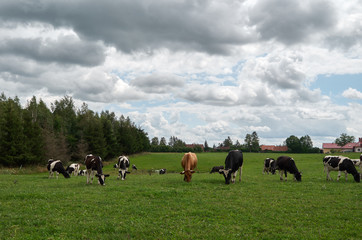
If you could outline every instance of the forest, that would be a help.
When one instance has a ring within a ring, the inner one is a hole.
[[[122,116],[117,118],[114,112],[103,111],[99,114],[89,109],[87,104],[83,103],[79,110],[76,108],[72,97],[65,96],[61,99],[51,103],[50,110],[47,106],[41,99],[37,100],[35,96],[27,102],[26,106],[22,107],[18,98],[7,98],[3,92],[0,96],[0,165],[5,166],[19,166],[35,164],[45,164],[49,158],[59,159],[66,163],[70,161],[78,162],[82,160],[86,154],[90,153],[100,155],[103,159],[107,160],[122,154],[131,154],[144,151],[150,149],[150,142],[146,132],[132,122],[129,117]]]

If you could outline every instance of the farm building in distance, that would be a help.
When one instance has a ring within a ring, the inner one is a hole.
[[[263,151],[271,151],[280,152],[284,152],[288,151],[288,147],[287,146],[283,146],[267,145],[262,145],[260,147],[262,152]]]
[[[359,138],[359,141],[356,143],[348,143],[345,145],[344,146],[340,146],[335,143],[323,143],[322,147],[323,149],[323,153],[340,152],[362,152],[362,138]]]

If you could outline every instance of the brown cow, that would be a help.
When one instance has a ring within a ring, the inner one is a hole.
[[[194,153],[188,152],[190,153],[185,153],[182,159],[181,164],[184,169],[180,174],[184,174],[184,181],[189,182],[191,181],[192,175],[195,171],[193,170],[196,168],[197,164],[197,157],[195,153]]]

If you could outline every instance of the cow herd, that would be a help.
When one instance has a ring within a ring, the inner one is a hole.
[[[72,172],[74,176],[79,175],[87,175],[87,184],[92,183],[94,176],[97,176],[99,185],[105,185],[105,179],[110,175],[106,174],[103,174],[103,165],[101,157],[90,154],[85,157],[84,163],[87,169],[83,170],[80,169],[80,164],[74,163],[70,165],[65,169],[61,161],[50,159],[49,158],[47,168],[49,172],[49,178],[53,177],[55,172],[57,179],[60,172],[66,178],[70,178]],[[327,172],[327,180],[332,180],[330,176],[330,171],[338,171],[337,181],[339,180],[342,172],[344,172],[347,181],[347,174],[351,174],[356,182],[360,182],[362,171],[362,153],[359,159],[352,159],[342,156],[325,156],[323,159],[324,171]],[[301,181],[302,174],[298,169],[293,158],[286,156],[281,156],[276,159],[270,158],[265,158],[263,165],[263,174],[268,173],[275,174],[276,170],[278,170],[280,175],[280,180],[287,180],[287,173],[293,174],[296,181]],[[238,170],[239,172],[239,181],[241,181],[243,162],[243,152],[238,150],[234,150],[229,152],[225,160],[225,166],[216,166],[211,169],[210,173],[218,172],[224,176],[225,184],[235,183]],[[181,161],[181,165],[184,170],[180,174],[184,175],[184,181],[190,182],[197,165],[198,160],[196,154],[189,152],[190,153],[185,153]],[[117,179],[125,180],[126,175],[130,173],[128,170],[130,162],[127,156],[121,155],[114,167],[119,170]],[[165,174],[167,169],[157,170],[159,174]],[[132,168],[137,170],[136,166],[133,163]],[[359,166],[359,172],[355,169]]]

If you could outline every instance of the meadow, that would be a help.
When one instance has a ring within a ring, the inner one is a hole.
[[[95,183],[86,186],[86,177],[79,176],[66,179],[61,175],[56,179],[49,179],[44,165],[41,172],[24,169],[0,169],[0,239],[362,239],[362,203],[361,183],[356,183],[350,174],[346,182],[343,175],[339,182],[335,181],[338,172],[331,172],[332,182],[326,181],[326,175],[323,171],[322,154],[288,154],[295,159],[298,170],[303,171],[302,182],[294,182],[292,175],[288,175],[288,182],[279,181],[279,175],[262,175],[263,161],[267,156],[277,158],[281,154],[271,153],[244,153],[244,163],[242,181],[227,186],[222,175],[209,172],[212,166],[223,165],[227,153],[198,153],[198,168],[190,183],[184,182],[180,163],[183,153],[154,153],[130,156],[131,164],[136,164],[138,170],[128,175],[125,181],[117,180],[117,172],[112,166],[116,160],[105,163],[104,172],[111,174],[104,187]],[[167,175],[157,175],[150,170],[167,168]],[[345,155],[353,158],[359,158],[359,154],[352,153]]]

